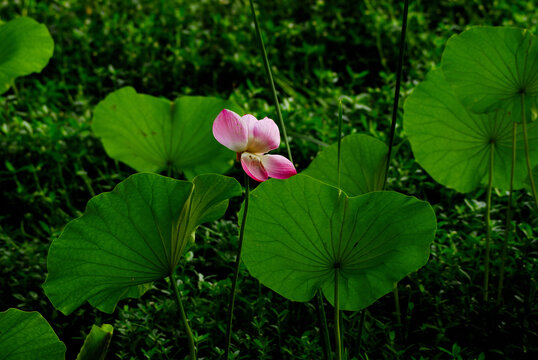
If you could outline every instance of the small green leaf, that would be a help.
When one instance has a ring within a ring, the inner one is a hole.
[[[129,297],[140,297],[150,286],[152,282],[169,275],[175,268],[187,244],[191,240],[198,225],[221,216],[227,207],[227,198],[241,194],[241,187],[235,179],[215,174],[200,175],[191,182],[177,180],[150,173],[134,174],[119,184],[112,192],[101,194],[90,200],[83,216],[70,222],[59,237],[51,245],[47,259],[48,275],[43,288],[54,306],[65,314],[69,314],[86,301],[104,312],[112,312],[119,300]]]
[[[159,172],[171,167],[184,172],[189,179],[198,174],[214,172],[223,173],[231,167],[235,154],[217,142],[212,133],[212,123],[220,111],[225,108],[238,112],[242,111],[232,102],[210,97],[188,96],[181,97],[172,102],[168,100],[138,93],[132,87],[125,87],[110,94],[95,107],[92,126],[94,132],[102,141],[108,156],[125,163],[140,172]]]
[[[458,35],[452,36],[448,41],[442,57],[442,68],[446,78],[453,88],[456,95],[467,108],[476,113],[486,113],[498,110],[505,110],[517,122],[521,121],[521,94],[524,93],[528,120],[531,112],[536,114],[538,110],[538,41],[528,30],[508,27],[474,27]]]
[[[348,197],[340,190],[304,175],[300,174],[286,180],[269,180],[259,185],[251,194],[243,247],[243,260],[250,273],[266,286],[289,299],[296,301],[309,301],[320,288],[331,304],[334,297],[335,268],[339,267],[340,300],[341,310],[360,310],[392,290],[395,282],[424,265],[429,257],[430,245],[434,237],[436,222],[433,210],[428,203],[394,192],[372,192],[354,197]]]
[[[12,164],[12,163],[7,160],[5,160],[5,165],[9,172],[14,173],[18,172],[17,171],[13,165]]]
[[[504,112],[498,111],[487,114],[474,114],[463,106],[453,93],[451,88],[444,78],[440,68],[430,72],[422,83],[417,86],[404,105],[404,129],[409,139],[416,160],[437,182],[461,192],[468,192],[487,182],[489,170],[489,160],[492,141],[494,154],[493,186],[505,190],[509,189],[512,152],[512,136],[513,120]],[[516,148],[517,152],[514,181],[514,189],[521,189],[527,173],[526,166],[522,130],[518,124]],[[538,163],[538,123],[534,122],[528,126],[529,141],[532,163]]]
[[[46,26],[38,23],[33,19],[25,17],[21,17],[10,21],[0,26],[0,95],[8,90],[13,80],[18,77],[28,75],[35,72],[40,72],[47,64],[53,53],[54,43]]]
[[[382,190],[386,159],[388,152],[388,147],[383,142],[370,136],[359,134],[354,134],[343,137],[341,144],[341,167],[340,188],[350,196],[354,196],[377,190]],[[303,173],[328,184],[337,187],[337,144],[333,144],[319,153],[309,166]]]
[[[77,360],[104,360],[112,337],[113,332],[113,328],[110,324],[105,324],[100,327],[96,325],[93,325],[91,331],[86,338],[82,347],[76,359]]]
[[[64,360],[66,349],[64,343],[60,341],[47,321],[37,312],[27,312],[16,309],[10,309],[0,313],[0,360],[28,360],[32,359],[49,360]]]

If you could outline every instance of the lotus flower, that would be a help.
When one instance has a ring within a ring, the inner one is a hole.
[[[274,121],[266,117],[262,120],[258,120],[253,116],[249,114],[241,116],[230,110],[224,109],[218,115],[213,124],[213,134],[217,141],[231,150],[237,152],[237,160],[241,162],[242,167],[249,177],[257,181],[261,182],[266,180],[270,177],[280,179],[286,179],[297,174],[294,165],[286,158],[280,155],[268,155],[266,153],[279,147],[280,141],[280,135],[278,127]]]

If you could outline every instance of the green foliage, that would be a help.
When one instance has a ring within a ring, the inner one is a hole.
[[[48,26],[55,41],[54,56],[43,72],[16,79],[17,88],[0,95],[0,302],[3,308],[37,309],[48,319],[67,346],[67,359],[75,359],[90,326],[105,323],[114,324],[114,337],[107,357],[127,360],[184,358],[182,332],[178,333],[176,309],[165,280],[156,281],[143,300],[125,299],[112,316],[85,305],[68,317],[55,311],[40,287],[46,277],[46,255],[51,242],[58,237],[67,222],[81,215],[89,197],[111,189],[134,172],[130,167],[109,158],[90,128],[93,107],[110,93],[127,85],[142,93],[173,99],[187,94],[231,99],[258,118],[275,116],[246,1],[139,1],[122,0],[84,1],[61,0],[57,1],[3,1],[0,16],[4,21],[25,14]],[[343,320],[350,357],[376,359],[444,359],[457,343],[461,359],[475,359],[485,352],[486,358],[521,359],[537,354],[538,305],[535,294],[537,220],[525,192],[514,193],[515,235],[509,242],[505,299],[499,307],[483,303],[476,295],[482,274],[480,261],[483,247],[483,215],[482,188],[462,195],[435,182],[414,160],[409,143],[404,141],[392,162],[387,184],[389,188],[430,201],[440,222],[429,262],[416,274],[409,275],[399,283],[402,324],[395,322],[393,296],[384,296],[365,310],[364,330],[359,333],[360,313],[344,312]],[[402,2],[351,2],[347,0],[323,1],[256,1],[296,165],[305,170],[320,149],[337,141],[336,123],[338,100],[343,98],[343,134],[364,133],[384,141],[388,128],[394,90],[394,73],[399,37]],[[232,199],[227,218],[202,226],[196,234],[196,242],[183,258],[177,273],[198,344],[200,358],[217,359],[224,340],[225,310],[238,233],[234,214],[241,200]],[[256,359],[262,356],[278,359],[316,359],[322,351],[315,303],[292,303],[258,283],[243,267],[237,305],[235,334],[232,348],[236,359]],[[411,1],[401,95],[403,101],[432,68],[439,64],[447,38],[474,25],[516,26],[538,33],[538,11],[533,1],[418,1]],[[492,268],[499,268],[503,210],[508,197],[501,191],[493,209]],[[395,142],[403,141],[400,110]],[[242,170],[235,165],[229,175],[242,178]]]
[[[498,110],[506,111],[516,123],[521,121],[521,97],[524,96],[526,113],[529,120],[531,113],[538,114],[538,39],[527,30],[507,27],[476,27],[455,35],[448,40],[442,59],[442,68],[446,79],[454,89],[455,93],[465,107],[476,113],[487,113]]]
[[[373,137],[361,134],[353,134],[343,138],[341,144],[340,188],[350,196],[354,196],[373,191],[382,190],[386,160],[388,149],[387,145]],[[338,188],[337,153],[337,143],[321,151],[303,173]]]
[[[271,289],[293,301],[309,301],[319,288],[332,304],[334,297],[335,269],[339,268],[340,304],[342,310],[361,310],[392,290],[395,283],[408,274],[415,271],[426,263],[436,227],[435,214],[427,203],[393,192],[374,192],[350,198],[339,190],[304,175],[298,175],[285,181],[266,181],[251,193],[251,202],[246,222],[243,259],[251,274]]]
[[[96,325],[93,325],[91,330],[84,342],[83,346],[80,351],[76,359],[77,360],[104,360],[111,340],[113,331],[113,327],[109,324],[105,324],[100,327]]]
[[[462,192],[469,192],[481,185],[487,184],[490,152],[494,151],[493,186],[508,191],[510,180],[510,172],[512,153],[512,136],[513,118],[506,112],[500,110],[486,114],[475,114],[466,109],[454,94],[450,86],[444,78],[442,69],[436,69],[429,73],[425,81],[418,86],[405,103],[404,129],[408,136],[416,159],[436,181]],[[521,125],[518,125],[517,160],[515,168],[514,189],[522,189],[523,181],[527,175]],[[531,156],[533,163],[538,162],[538,123],[533,123],[528,128],[532,152]]]
[[[137,94],[133,88],[127,86],[111,94],[95,107],[92,128],[96,135],[102,139],[106,152],[113,158],[124,162],[138,171],[158,172],[169,168],[184,172],[191,179],[197,174],[213,172],[222,173],[230,168],[234,154],[221,146],[212,135],[211,126],[216,116],[224,108],[239,111],[237,106],[231,102],[213,98],[183,96],[173,102],[143,94]]]
[[[13,308],[0,313],[0,359],[5,360],[27,360],[32,359],[55,360],[64,360],[66,348],[64,344],[60,341],[47,321],[37,312],[26,312]]]
[[[48,276],[43,288],[54,306],[65,314],[72,312],[86,301],[102,311],[111,313],[120,299],[139,297],[147,291],[150,283],[169,275],[175,268],[189,241],[194,240],[194,232],[201,222],[213,220],[223,215],[229,198],[240,193],[239,184],[233,179],[217,175],[202,175],[189,182],[176,180],[149,173],[134,174],[118,185],[112,192],[99,195],[90,200],[84,215],[68,224],[60,237],[52,243],[48,257]]]
[[[36,72],[40,72],[47,64],[52,56],[54,47],[54,43],[45,25],[37,23],[35,20],[27,17],[21,17],[2,24],[0,22],[0,94],[8,90],[15,78]]]

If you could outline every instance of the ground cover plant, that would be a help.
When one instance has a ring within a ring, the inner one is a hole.
[[[532,170],[538,171],[536,122],[538,78],[536,7],[532,2],[410,2],[402,73],[398,63],[404,4],[307,1],[205,1],[189,2],[5,2],[1,8],[0,43],[1,197],[0,358],[19,358],[20,343],[38,335],[41,351],[51,358],[100,358],[127,359],[225,358],[248,359],[323,359],[535,358],[538,352],[537,255],[538,220]],[[264,123],[255,131],[243,127],[238,136],[216,125],[224,110],[230,124]],[[260,50],[260,31],[265,41],[266,58]],[[252,9],[257,11],[260,23],[253,27]],[[401,86],[403,107],[394,101]],[[35,52],[25,54],[24,43]]]

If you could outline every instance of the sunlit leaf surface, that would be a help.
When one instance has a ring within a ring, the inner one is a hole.
[[[175,268],[188,243],[193,240],[194,232],[200,223],[214,220],[223,215],[229,198],[241,194],[240,185],[235,179],[215,174],[200,175],[191,182],[177,180],[150,173],[134,174],[119,184],[112,192],[100,194],[90,200],[83,216],[69,223],[59,238],[53,241],[47,258],[48,276],[43,286],[46,294],[56,308],[68,315],[86,301],[104,312],[112,312],[119,300],[128,297],[140,297],[148,288],[149,283],[169,275]]]
[[[78,355],[76,360],[104,360],[112,337],[113,332],[113,328],[110,324],[105,324],[100,327],[94,324],[90,332],[86,338],[82,347]]]
[[[231,167],[235,154],[218,143],[212,133],[212,124],[218,113],[225,108],[241,113],[240,109],[232,102],[216,98],[195,96],[182,96],[172,102],[166,99],[136,93],[132,87],[125,87],[110,94],[98,104],[94,111],[92,127],[94,132],[102,141],[106,151],[109,156],[125,163],[138,171],[159,172],[170,167],[185,173],[189,179],[201,173],[223,173]]]
[[[16,309],[10,309],[0,313],[0,359],[5,360],[27,360],[31,359],[50,360],[65,360],[66,346],[61,342],[47,321],[37,312],[27,312]]]
[[[18,77],[28,75],[35,72],[40,72],[47,64],[52,56],[54,48],[54,43],[46,26],[26,17],[21,17],[10,21],[0,26],[0,94],[8,90],[12,81]]]
[[[344,137],[341,142],[340,188],[346,192],[349,196],[354,196],[377,190],[382,190],[388,147],[383,142],[370,136],[362,134],[353,134]],[[337,144],[333,144],[319,153],[309,166],[303,173],[335,187],[338,185],[337,168]]]
[[[456,95],[461,101],[464,106],[477,113],[485,113],[497,110],[503,110],[517,122],[521,121],[521,95],[524,94],[525,105],[529,120],[531,112],[537,113],[538,109],[538,39],[527,30],[523,29],[504,27],[475,27],[449,38],[442,56],[442,68],[446,78],[453,88]]]
[[[512,118],[502,111],[495,111],[488,114],[475,114],[465,108],[453,93],[451,88],[445,80],[441,69],[436,69],[428,74],[425,81],[415,88],[404,105],[404,129],[410,141],[414,155],[419,164],[438,182],[461,192],[468,192],[483,184],[487,184],[490,154],[494,152],[493,186],[508,191],[512,153]],[[517,159],[515,168],[514,189],[520,189],[527,174],[521,126],[518,126]],[[532,164],[538,163],[538,123],[528,125]]]
[[[342,191],[305,175],[298,175],[286,180],[270,180],[261,184],[252,192],[246,224],[243,252],[243,259],[250,273],[263,284],[290,300],[309,301],[319,288],[332,304],[334,297],[335,267],[339,267],[340,307],[346,310],[360,310],[393,289],[395,283],[427,262],[436,227],[436,222],[433,210],[428,203],[394,192],[373,192],[354,197],[347,197]]]

